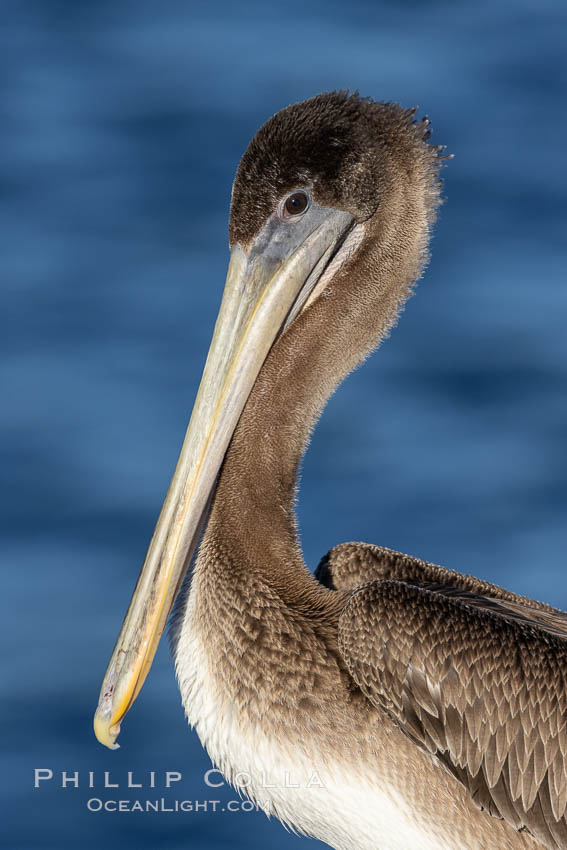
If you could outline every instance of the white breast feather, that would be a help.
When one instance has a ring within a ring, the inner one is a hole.
[[[309,760],[296,751],[284,752],[258,728],[244,727],[234,708],[224,696],[211,673],[208,655],[192,622],[194,594],[190,592],[185,609],[174,628],[180,630],[174,639],[176,672],[187,717],[214,763],[235,787],[253,800],[268,814],[275,815],[289,827],[322,840],[338,850],[447,850],[458,850],[453,843],[440,845],[438,836],[428,836],[412,817],[411,810],[402,797],[390,788],[380,788],[362,774],[356,775],[337,763],[333,769],[317,769],[316,751]]]

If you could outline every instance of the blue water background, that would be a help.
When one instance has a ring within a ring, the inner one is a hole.
[[[299,511],[305,555],[311,567],[336,542],[355,539],[385,544],[513,588],[557,605],[567,607],[567,424],[566,137],[566,9],[564,2],[296,2],[36,2],[3,2],[0,59],[0,213],[1,253],[2,587],[2,846],[8,850],[46,848],[296,848],[316,845],[253,813],[134,814],[88,813],[87,799],[234,799],[231,789],[209,790],[202,780],[209,761],[185,723],[165,641],[115,754],[99,747],[90,723],[101,679],[175,462],[211,335],[227,263],[227,214],[233,173],[250,137],[270,113],[327,88],[343,88],[421,108],[433,118],[436,139],[456,155],[445,173],[446,196],[428,270],[391,339],[335,394],[318,427],[304,465]],[[33,768],[51,768],[55,779],[33,789]],[[61,771],[79,771],[80,788],[61,789]],[[163,791],[163,771],[182,771],[180,787]],[[128,769],[146,786],[139,792],[124,788]],[[101,788],[104,770],[123,785],[118,791]],[[156,771],[158,791],[148,790],[149,772]],[[88,789],[88,771],[95,772],[95,789]]]

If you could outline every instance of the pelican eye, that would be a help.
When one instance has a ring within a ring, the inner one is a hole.
[[[283,216],[285,217],[298,216],[305,212],[309,204],[309,197],[304,191],[297,191],[288,196],[283,205]]]

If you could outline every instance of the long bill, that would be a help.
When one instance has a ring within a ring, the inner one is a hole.
[[[223,297],[203,375],[182,449],[145,560],[103,681],[94,721],[95,733],[100,743],[115,750],[122,719],[135,701],[148,673],[169,614],[191,559],[225,453],[255,380],[277,336],[300,310],[354,222],[349,213],[313,204],[306,216],[288,223],[271,217],[246,253],[238,244],[232,250]]]

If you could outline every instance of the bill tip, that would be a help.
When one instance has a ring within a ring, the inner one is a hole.
[[[111,717],[109,711],[101,712],[98,708],[95,714],[93,723],[95,736],[102,745],[112,750],[119,749],[119,744],[115,742],[120,732],[120,723],[111,724]]]

